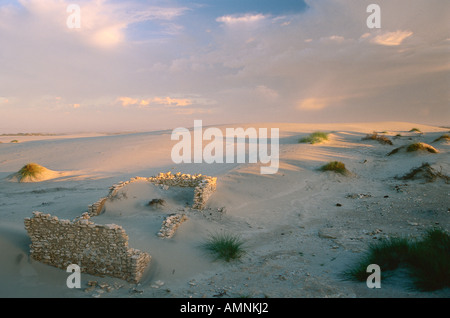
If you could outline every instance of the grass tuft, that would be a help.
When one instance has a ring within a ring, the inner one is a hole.
[[[416,142],[407,146],[403,146],[396,148],[387,154],[387,156],[390,156],[398,152],[399,152],[399,150],[406,148],[407,153],[408,152],[423,151],[427,151],[431,153],[439,153],[439,151],[435,148],[425,143],[420,142]]]
[[[18,176],[19,182],[20,182],[27,178],[35,179],[36,178],[42,173],[45,171],[45,168],[35,163],[29,163],[24,166],[18,171]]]
[[[211,234],[204,244],[202,246],[205,250],[212,254],[216,256],[217,259],[221,259],[227,262],[231,260],[240,258],[241,256],[245,254],[243,247],[244,242],[240,237],[232,234],[226,233],[218,233],[216,234]]]
[[[411,171],[403,176],[404,177],[396,178],[399,179],[404,180],[425,179],[426,182],[433,182],[438,178],[439,178],[443,179],[446,183],[450,183],[450,177],[442,173],[442,169],[441,167],[441,171],[437,171],[431,167],[432,166],[428,163],[421,163],[423,164],[419,167],[411,169]]]
[[[412,132],[422,133],[423,132],[419,129],[417,128],[413,128],[409,131]]]
[[[434,140],[433,142],[437,142],[442,140],[449,141],[450,141],[450,135],[448,134],[443,134],[443,135]]]
[[[429,291],[450,287],[450,236],[445,230],[434,228],[427,231],[425,236],[421,240],[417,240],[409,238],[393,238],[370,245],[368,251],[362,259],[354,266],[344,273],[343,278],[360,281],[365,281],[369,275],[366,271],[368,265],[373,264],[379,265],[383,275],[387,271],[392,271],[403,265],[408,268],[415,286],[418,290]]]
[[[312,133],[308,136],[300,139],[299,142],[302,143],[308,143],[313,144],[320,143],[324,141],[328,140],[328,133],[317,131],[319,132],[314,132]]]
[[[383,135],[379,135],[375,132],[371,133],[373,134],[367,134],[366,137],[362,138],[362,140],[375,140],[382,144],[384,144],[393,145],[392,141],[387,137]]]
[[[419,142],[418,142],[411,144],[406,148],[407,152],[420,151],[425,150],[432,153],[438,153],[439,151],[433,147],[427,144]]]
[[[337,173],[343,174],[347,174],[348,172],[348,170],[346,168],[344,163],[337,161],[332,161],[322,166],[319,170],[324,171],[333,171]]]

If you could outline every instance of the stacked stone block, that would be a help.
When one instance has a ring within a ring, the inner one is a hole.
[[[86,214],[82,217],[73,222],[66,220],[60,220],[55,216],[34,211],[33,217],[24,219],[25,227],[31,240],[30,253],[33,259],[65,270],[71,264],[77,264],[83,272],[94,275],[116,277],[134,283],[139,282],[151,259],[150,254],[128,247],[128,237],[122,227],[117,225],[98,225],[91,222]]]

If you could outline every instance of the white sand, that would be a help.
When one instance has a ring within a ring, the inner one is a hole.
[[[411,282],[408,277],[400,272],[383,281],[381,289],[367,289],[366,284],[341,280],[340,274],[361,257],[369,244],[377,239],[401,235],[421,236],[429,227],[437,225],[450,231],[449,185],[441,180],[426,184],[421,181],[405,181],[393,179],[426,162],[450,174],[449,142],[432,142],[449,129],[410,123],[383,122],[351,124],[254,124],[225,126],[221,127],[280,127],[280,169],[276,175],[260,175],[260,164],[173,164],[170,155],[174,142],[170,140],[171,131],[113,135],[95,135],[12,137],[1,137],[0,153],[0,297],[194,297],[376,297],[449,297],[449,289],[432,292],[410,290]],[[124,227],[130,239],[130,246],[152,254],[152,263],[138,286],[118,279],[82,274],[82,289],[70,289],[66,287],[67,272],[29,259],[29,240],[23,225],[24,218],[31,217],[33,211],[40,211],[71,220],[87,210],[88,206],[107,194],[109,186],[135,176],[150,177],[166,171],[211,175],[218,178],[217,192],[208,201],[208,210],[196,213],[188,212],[189,220],[182,224],[172,239],[161,240],[156,235],[165,214],[183,210],[191,195],[190,189],[171,191],[165,207],[156,211],[145,205],[148,200],[165,195],[157,189],[137,184],[126,188],[127,198],[107,203],[105,213],[92,220],[100,224],[115,223]],[[209,233],[224,231],[240,235],[245,241],[246,253],[240,260],[228,263],[213,260],[198,247]],[[30,183],[11,182],[8,177],[30,161],[60,173],[45,181]],[[388,151],[414,141],[425,142],[438,149],[441,153],[400,153],[387,157]],[[342,161],[353,174],[347,177],[318,171],[318,167],[332,160]],[[328,142],[314,145],[298,143],[298,139],[318,130],[332,133]],[[385,135],[392,137],[399,133],[403,136],[393,140],[394,147],[361,138],[374,131],[387,131]],[[87,282],[93,280],[111,287],[87,289]],[[226,214],[221,217],[216,209],[226,207]],[[413,127],[419,128],[424,134],[408,132]],[[8,143],[17,138],[20,143]]]

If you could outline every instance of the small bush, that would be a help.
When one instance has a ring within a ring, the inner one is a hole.
[[[346,168],[344,163],[337,161],[333,161],[326,164],[319,169],[319,170],[324,171],[333,171],[337,173],[343,174],[347,174],[348,172],[348,170]]]
[[[427,291],[435,290],[450,287],[450,235],[442,229],[432,229],[427,231],[426,235],[420,241],[408,238],[393,238],[370,245],[368,251],[363,258],[355,266],[344,272],[344,278],[360,281],[365,281],[369,275],[366,272],[367,266],[371,264],[376,264],[380,266],[383,275],[385,271],[392,271],[403,265],[409,268],[415,287],[420,290]]]
[[[29,178],[33,179],[36,178],[47,169],[35,163],[29,163],[24,166],[18,171],[18,176],[19,182],[23,181],[24,179]]]
[[[412,132],[422,133],[423,132],[419,129],[417,128],[413,128],[409,131]]]
[[[18,143],[20,141],[16,140],[12,140],[11,143]]]
[[[228,262],[233,259],[237,259],[241,257],[245,252],[242,247],[244,243],[239,236],[227,233],[220,233],[218,234],[211,234],[207,240],[202,247],[211,254],[215,255],[217,259],[221,259]]]
[[[310,135],[299,140],[300,143],[307,143],[314,144],[322,142],[328,140],[328,133],[318,131],[318,132],[311,133]]]

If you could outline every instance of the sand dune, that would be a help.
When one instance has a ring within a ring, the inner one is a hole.
[[[448,289],[431,292],[411,291],[407,277],[395,275],[384,282],[380,290],[368,289],[364,283],[342,281],[339,275],[364,252],[370,242],[398,235],[420,236],[428,227],[438,225],[450,231],[448,204],[449,185],[441,179],[429,183],[419,180],[404,181],[395,179],[426,162],[448,174],[450,170],[449,143],[432,143],[449,129],[412,123],[382,122],[377,123],[320,124],[270,123],[219,126],[222,130],[228,127],[251,127],[280,128],[280,165],[277,174],[261,175],[260,164],[173,164],[170,155],[174,142],[170,140],[170,131],[112,135],[45,137],[34,136],[17,144],[0,143],[0,225],[1,281],[0,294],[4,297],[211,297],[219,295],[223,297],[438,297],[450,295]],[[22,221],[36,210],[70,220],[82,214],[89,205],[106,195],[110,186],[136,176],[149,177],[167,171],[208,175],[218,178],[216,191],[209,199],[206,210],[197,212],[185,209],[192,195],[189,189],[166,192],[134,185],[127,188],[124,199],[106,202],[104,213],[92,219],[99,224],[117,223],[124,227],[130,239],[129,245],[152,254],[152,262],[139,285],[134,285],[117,279],[82,274],[82,289],[68,289],[65,283],[68,275],[65,271],[42,264],[29,258],[28,239]],[[212,259],[198,247],[209,234],[216,231],[239,234],[245,241],[246,254],[238,261],[226,263]],[[162,240],[156,236],[164,215],[184,210],[190,218],[181,225],[172,239]],[[51,168],[38,182],[25,183],[9,182],[11,176],[29,161]],[[398,152],[394,157],[386,155],[397,147],[406,146],[413,142],[425,142],[439,149],[439,154]],[[342,161],[352,174],[347,176],[317,170],[328,161]],[[298,143],[299,139],[316,130],[330,133],[328,141],[315,145]],[[393,146],[362,138],[375,131],[387,136],[393,141]],[[162,196],[168,205],[154,211],[146,205],[147,201]],[[88,281],[96,281],[104,285],[89,288]],[[420,128],[422,134],[409,131],[414,127]],[[223,208],[226,213],[216,213]]]

